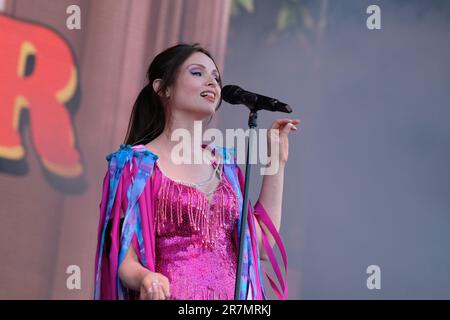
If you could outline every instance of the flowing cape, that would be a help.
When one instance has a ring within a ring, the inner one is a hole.
[[[109,300],[126,299],[138,299],[139,293],[128,289],[123,285],[118,275],[119,268],[131,244],[141,264],[151,271],[155,272],[155,201],[161,182],[161,175],[159,170],[154,170],[154,163],[159,158],[143,145],[133,146],[126,146],[122,144],[117,151],[107,156],[108,168],[103,184],[98,231],[98,238],[95,262],[95,276],[94,299],[105,299]],[[253,208],[249,200],[247,226],[245,234],[241,280],[241,293],[240,300],[263,300],[267,299],[262,276],[264,272],[273,290],[279,299],[286,300],[288,291],[287,278],[287,255],[281,238],[262,204],[258,200]],[[244,179],[241,169],[237,164],[235,148],[214,147],[213,152],[221,157],[225,176],[232,186],[238,197],[241,215],[237,222],[234,237],[236,248],[239,248],[240,229],[242,218]],[[262,243],[271,266],[277,278],[280,288],[266,271],[260,262],[259,246],[254,222],[264,224],[274,239],[282,258],[283,266],[283,273],[281,270],[269,241],[265,230],[261,228]],[[143,192],[145,188],[149,188],[148,192]]]

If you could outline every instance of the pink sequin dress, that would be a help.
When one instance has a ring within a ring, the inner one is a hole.
[[[239,215],[236,195],[225,174],[221,173],[221,179],[213,193],[210,201],[205,192],[192,185],[173,180],[163,173],[156,163],[155,169],[161,172],[162,182],[156,200],[156,271],[169,278],[171,291],[171,299],[201,300],[228,299],[234,299],[238,250],[233,242],[233,236]]]

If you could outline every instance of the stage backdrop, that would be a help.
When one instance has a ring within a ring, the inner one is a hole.
[[[3,12],[0,16],[0,168],[1,218],[0,253],[2,260],[0,267],[0,298],[51,299],[68,299],[88,298],[92,297],[95,247],[102,180],[106,172],[106,155],[116,149],[123,141],[133,102],[143,86],[147,67],[156,53],[179,42],[199,42],[210,49],[223,69],[229,18],[229,1],[189,0],[76,1],[72,0],[25,0],[7,1],[0,3]],[[66,285],[68,266],[79,266],[81,273],[81,290],[68,290]],[[73,13],[71,5],[77,5],[81,14],[81,29],[68,29],[67,21]]]
[[[177,42],[199,42],[209,48],[217,59],[224,81],[289,103],[294,111],[289,117],[302,119],[298,131],[290,134],[290,150],[284,183],[283,213],[281,232],[289,257],[289,299],[450,299],[450,106],[450,2],[445,0],[112,0],[0,0],[0,299],[88,299],[92,297],[94,263],[101,185],[106,169],[105,155],[116,149],[124,137],[133,101],[144,84],[146,68],[156,53]],[[224,103],[210,126],[221,128],[247,128],[248,109]],[[276,119],[287,115],[261,112],[258,119],[260,128],[267,128]],[[259,194],[262,178],[255,166],[250,197],[254,202]],[[81,288],[68,288],[67,282],[78,267],[81,272]],[[79,30],[73,17],[78,12],[81,18]]]

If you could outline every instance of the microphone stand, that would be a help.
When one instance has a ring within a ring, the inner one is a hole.
[[[251,155],[256,134],[258,110],[266,110],[274,112],[282,112],[291,113],[292,111],[290,106],[275,99],[244,91],[240,88],[232,85],[227,85],[222,90],[224,100],[232,104],[243,104],[250,109],[250,113],[248,122],[249,130],[249,139],[247,148],[244,191],[243,200],[243,206],[241,216],[239,250],[235,288],[235,300],[239,300],[241,287],[241,277],[242,271],[244,243],[246,234],[248,215],[248,197],[250,182],[251,162],[250,164]],[[253,262],[258,264],[258,261]]]
[[[238,258],[236,278],[235,289],[235,300],[239,300],[241,288],[241,278],[243,258],[243,254],[244,244],[246,233],[248,214],[248,195],[249,191],[250,179],[251,166],[250,159],[252,159],[250,155],[253,149],[254,139],[256,135],[257,119],[257,108],[251,110],[248,121],[249,131],[249,139],[247,149],[246,161],[245,178],[245,183],[243,199],[243,209],[241,217],[240,234],[239,253]]]

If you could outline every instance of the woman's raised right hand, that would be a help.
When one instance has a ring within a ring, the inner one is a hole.
[[[142,279],[140,287],[140,300],[165,300],[170,298],[170,286],[169,279],[165,276],[160,273],[156,273],[154,272],[148,271],[146,275]]]

